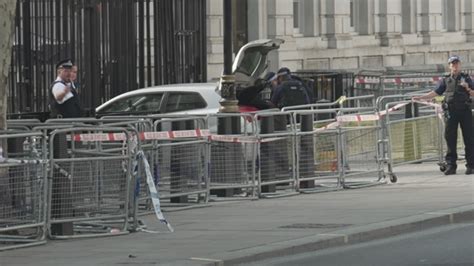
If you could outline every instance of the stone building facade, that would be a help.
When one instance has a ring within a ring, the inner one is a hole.
[[[293,70],[306,69],[346,69],[392,67],[435,64],[445,64],[449,54],[458,54],[465,60],[470,62],[474,60],[473,12],[474,8],[474,0],[234,0],[239,15],[233,22],[243,30],[233,37],[241,42],[234,41],[234,46],[256,39],[269,38],[278,38],[286,40],[281,48],[270,56],[269,69],[275,70],[282,66],[286,66]],[[208,79],[214,79],[220,76],[222,70],[223,54],[223,14],[222,0],[208,0],[207,6],[208,62]]]

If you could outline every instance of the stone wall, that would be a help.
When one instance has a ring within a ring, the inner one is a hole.
[[[430,64],[445,64],[449,54],[459,54],[465,61],[474,62],[473,12],[474,0],[341,0],[296,0],[299,18],[295,26],[293,14],[294,0],[250,0],[248,14],[248,35],[251,40],[261,38],[278,38],[286,40],[278,52],[273,52],[269,58],[269,70],[275,70],[282,66],[286,66],[293,70],[304,69],[344,69],[389,67]],[[214,79],[220,76],[222,69],[222,0],[208,0],[208,79]]]

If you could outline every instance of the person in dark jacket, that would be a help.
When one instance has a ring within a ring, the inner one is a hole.
[[[471,106],[472,98],[474,95],[474,83],[469,75],[461,72],[461,61],[459,57],[454,55],[448,58],[450,74],[439,81],[436,89],[422,96],[413,97],[414,100],[429,100],[436,96],[444,94],[445,98],[443,102],[443,107],[445,114],[446,121],[445,132],[445,137],[447,144],[447,152],[445,157],[447,165],[445,172],[444,170],[445,175],[451,175],[456,174],[457,164],[457,137],[458,127],[460,124],[462,132],[465,147],[466,167],[465,175],[469,175],[474,173],[474,136],[472,111]]]
[[[237,92],[237,98],[239,106],[249,106],[257,108],[259,110],[274,108],[275,106],[269,101],[262,99],[259,95],[264,89],[268,87],[268,83],[265,79],[260,79],[255,82],[254,86],[248,86],[250,87],[240,88]]]
[[[78,95],[75,89],[72,88],[70,82],[71,75],[71,71],[73,64],[70,59],[60,61],[56,66],[57,72],[57,77],[55,81],[51,84],[50,97],[50,116],[53,118],[71,118],[80,117],[82,112],[80,103]]]
[[[291,78],[291,73],[289,69],[283,66],[277,73],[279,85],[275,89],[273,94],[271,100],[277,107],[282,108],[288,106],[302,105],[310,103],[310,99],[308,94],[307,89],[303,83],[297,80]]]

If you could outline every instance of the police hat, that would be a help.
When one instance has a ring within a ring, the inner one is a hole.
[[[270,82],[276,79],[277,77],[277,75],[273,72],[268,72],[265,76],[265,78],[264,76],[265,81]]]
[[[289,75],[291,74],[290,70],[286,67],[283,67],[279,69],[277,73],[277,76],[282,76]]]
[[[456,62],[456,61],[459,62],[461,61],[459,56],[455,55],[451,56],[450,56],[448,60],[448,64],[450,64]]]
[[[66,59],[59,61],[56,65],[56,69],[63,68],[69,69],[73,67],[73,63],[72,63],[71,59]]]

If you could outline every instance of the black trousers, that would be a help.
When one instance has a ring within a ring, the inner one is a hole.
[[[456,166],[456,162],[458,157],[457,154],[458,125],[460,125],[463,137],[465,147],[466,161],[466,165],[471,168],[474,168],[474,136],[473,121],[472,112],[470,108],[465,110],[457,110],[449,111],[449,116],[447,120],[446,119],[445,137],[447,144],[447,153],[445,158],[448,165]]]

